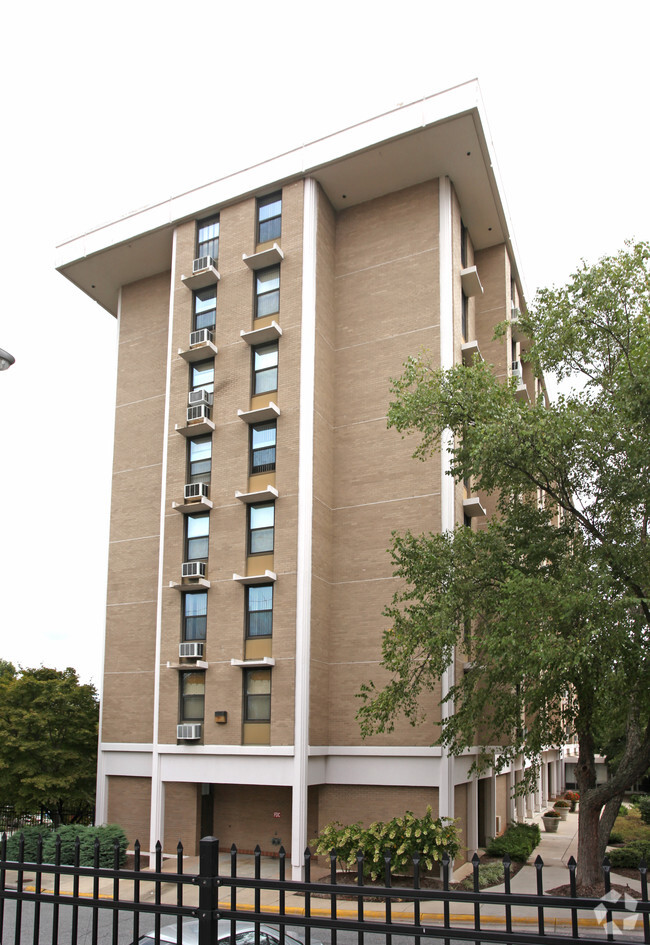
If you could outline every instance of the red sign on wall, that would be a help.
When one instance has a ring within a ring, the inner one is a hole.
[[[280,811],[274,811],[273,813],[273,817],[278,819],[282,816],[281,815]]]

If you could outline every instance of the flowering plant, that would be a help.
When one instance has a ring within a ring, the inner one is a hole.
[[[575,791],[565,791],[564,798],[569,801],[574,802],[578,801],[580,798],[579,792]]]
[[[555,818],[559,818],[561,816],[554,810],[547,810],[543,815],[543,817]]]
[[[412,859],[415,854],[420,854],[422,867],[432,871],[446,851],[452,859],[461,849],[456,822],[449,818],[434,818],[431,808],[427,807],[425,815],[419,819],[410,811],[386,823],[376,822],[365,828],[359,823],[345,826],[336,821],[326,825],[313,843],[317,854],[322,856],[335,852],[339,863],[346,869],[354,869],[357,864],[357,854],[363,856],[363,873],[375,879],[385,870],[385,856],[390,855],[391,873],[407,873],[412,867]]]

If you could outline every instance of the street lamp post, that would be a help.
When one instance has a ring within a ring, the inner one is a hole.
[[[0,347],[0,371],[7,370],[10,366],[14,364],[15,360],[14,356],[5,350]]]

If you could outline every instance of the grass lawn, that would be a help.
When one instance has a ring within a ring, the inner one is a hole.
[[[615,822],[612,832],[620,835],[625,843],[642,840],[650,843],[650,824],[645,824],[641,819],[639,811],[634,807],[628,807],[629,812],[627,816],[618,816]]]

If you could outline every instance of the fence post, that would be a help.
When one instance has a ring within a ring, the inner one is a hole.
[[[218,916],[218,904],[219,840],[213,837],[207,837],[200,840],[199,875],[199,908],[198,912],[199,922],[199,928],[198,945],[213,945],[217,940]]]

